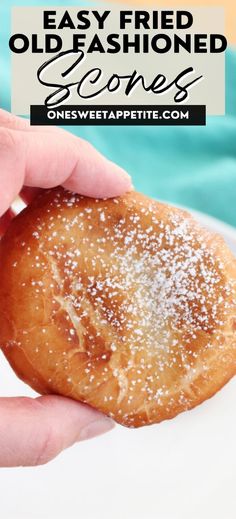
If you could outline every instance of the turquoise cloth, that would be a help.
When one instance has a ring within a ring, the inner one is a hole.
[[[190,207],[210,214],[236,226],[236,50],[228,49],[226,56],[226,116],[208,118],[206,127],[107,127],[75,127],[67,129],[87,139],[108,157],[122,166],[132,175],[136,189],[154,197]],[[10,22],[10,8],[6,5],[0,7],[1,30],[0,35],[0,84],[1,106],[10,110],[10,62],[8,48],[8,42]],[[14,0],[14,5],[40,5],[44,2],[28,0]],[[60,5],[60,0],[50,0],[49,5]],[[70,5],[80,5],[76,2],[70,1]],[[62,1],[62,6],[67,3]]]

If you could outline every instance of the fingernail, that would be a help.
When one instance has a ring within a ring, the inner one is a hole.
[[[104,417],[98,420],[94,421],[90,423],[80,431],[79,437],[79,441],[82,441],[87,440],[105,433],[114,428],[115,425],[113,421],[109,418]]]
[[[130,185],[131,188],[132,184],[132,179],[130,175],[121,167],[113,162],[109,160],[108,159],[109,165],[110,170],[114,172],[120,176],[123,179]]]

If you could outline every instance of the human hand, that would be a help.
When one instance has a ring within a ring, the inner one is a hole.
[[[93,197],[109,197],[118,196],[131,189],[131,179],[123,170],[105,158],[87,142],[59,129],[39,127],[31,127],[29,123],[0,109],[0,235],[4,233],[14,214],[10,206],[18,193],[27,204],[33,198],[40,188],[49,188],[59,185],[81,194]],[[53,395],[48,395],[35,398],[20,397],[12,398],[0,398],[0,466],[29,466],[43,464],[55,457],[59,452],[75,442],[93,437],[107,431],[113,427],[113,422],[102,414],[85,405],[64,397]]]

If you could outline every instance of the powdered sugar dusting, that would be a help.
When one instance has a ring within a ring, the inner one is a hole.
[[[116,401],[114,407],[123,418],[123,422],[132,426],[133,417],[140,412],[140,422],[152,421],[153,408],[164,405],[171,406],[174,401],[172,393],[182,386],[189,386],[198,372],[207,372],[207,365],[202,360],[199,365],[198,352],[211,350],[211,338],[215,328],[219,329],[219,342],[221,338],[220,329],[224,326],[232,300],[233,284],[225,283],[224,266],[215,256],[213,247],[209,247],[209,235],[200,232],[190,218],[170,209],[164,215],[162,206],[150,200],[149,205],[141,199],[134,205],[125,205],[122,199],[90,201],[73,194],[58,189],[54,194],[48,210],[49,215],[46,227],[40,219],[32,235],[38,243],[39,258],[35,258],[35,266],[45,264],[45,269],[50,268],[53,277],[54,303],[53,317],[57,323],[58,312],[63,311],[66,317],[64,333],[71,348],[65,350],[64,367],[68,369],[70,359],[76,354],[87,354],[82,379],[78,376],[78,385],[80,394],[94,394],[101,384],[101,375],[103,380],[103,387],[107,382],[108,392],[102,390],[104,406],[113,400],[109,392],[109,381],[114,380],[118,389]],[[181,392],[179,398],[187,408],[189,403]],[[76,382],[66,375],[72,389]],[[38,283],[35,290],[44,290]],[[99,372],[95,374],[99,364]]]

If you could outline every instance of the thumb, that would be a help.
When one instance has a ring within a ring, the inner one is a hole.
[[[11,398],[0,398],[0,466],[3,467],[40,465],[46,463],[56,456],[64,449],[76,442],[88,439],[101,434],[111,429],[114,425],[111,419],[85,405],[64,397],[47,395],[33,399],[25,397]]]
[[[88,142],[62,130],[51,132],[37,132],[12,130],[11,128],[1,127],[1,116],[0,119],[0,215],[5,213],[14,199],[24,186],[42,188],[51,188],[61,184],[67,189],[74,191],[82,195],[97,198],[103,198],[120,196],[132,188],[130,176],[121,168],[107,159],[101,154]]]

